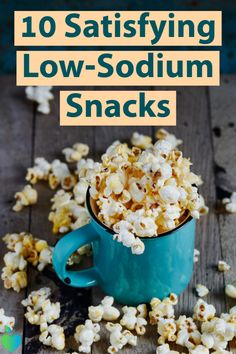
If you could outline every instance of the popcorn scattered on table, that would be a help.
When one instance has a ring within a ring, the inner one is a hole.
[[[5,315],[5,310],[2,308],[0,308],[0,333],[5,333],[6,327],[10,328],[12,331],[15,324],[15,319],[14,317],[10,317]]]
[[[149,313],[150,322],[152,325],[157,324],[160,318],[174,318],[174,306],[177,305],[178,301],[177,296],[174,294],[170,294],[170,296],[161,300],[157,298],[153,298],[150,303],[151,307],[151,311]]]
[[[147,325],[147,321],[144,316],[147,312],[148,311],[143,308],[147,305],[143,304],[140,304],[138,308],[125,306],[121,308],[124,314],[120,321],[120,324],[125,327],[129,330],[133,330],[135,329],[137,334],[141,335],[145,335],[146,330],[145,326]],[[140,308],[141,312],[138,312]]]
[[[144,134],[139,134],[138,132],[134,132],[131,138],[131,143],[132,145],[142,149],[145,149],[151,146],[152,144],[152,140],[150,136],[142,135]]]
[[[167,140],[170,144],[171,142],[172,148],[175,148],[183,143],[184,142],[180,139],[177,139],[174,134],[170,134],[169,132],[164,129],[158,129],[156,133],[156,138],[160,140]]]
[[[157,331],[160,336],[159,335],[158,342],[159,344],[163,344],[167,341],[172,342],[176,341],[176,331],[177,329],[176,324],[174,318],[161,318],[163,317],[159,318],[157,326]]]
[[[196,286],[196,290],[197,294],[199,297],[203,297],[207,295],[209,293],[209,289],[205,286],[201,284],[197,284]]]
[[[28,297],[21,302],[24,307],[26,307],[25,317],[30,324],[40,326],[40,332],[39,341],[43,343],[44,345],[49,346],[58,350],[63,350],[65,346],[65,339],[64,330],[60,325],[51,324],[60,317],[60,312],[61,308],[59,302],[53,303],[50,301],[49,297],[51,294],[51,289],[46,287],[40,289],[36,291],[32,291],[28,296]]]
[[[75,176],[71,173],[66,163],[61,162],[60,160],[56,159],[51,164],[51,171],[49,174],[49,185],[51,189],[56,189],[60,184],[63,189],[68,190],[72,189],[75,186],[76,180]]]
[[[90,320],[86,320],[84,325],[78,325],[75,332],[74,337],[79,346],[78,350],[81,352],[86,353],[90,353],[92,344],[100,340],[100,336],[99,334],[100,328],[99,324],[95,324]]]
[[[200,255],[200,251],[198,249],[194,249],[194,263],[197,263],[199,260]]]
[[[106,329],[110,332],[110,346],[109,346],[107,351],[111,354],[115,353],[122,349],[124,346],[128,344],[132,346],[136,346],[137,344],[137,336],[135,336],[128,330],[126,330],[122,331],[122,327],[121,325],[117,323],[115,324],[109,321],[106,325]]]
[[[197,345],[201,344],[201,334],[198,329],[196,324],[193,319],[194,318],[188,317],[188,319],[185,315],[181,315],[176,322],[177,329],[177,333],[176,344],[180,345],[189,349],[194,349]]]
[[[202,345],[199,345],[193,349],[188,352],[191,354],[208,354],[210,353],[208,349],[207,347],[206,349],[206,347]]]
[[[231,196],[229,197],[231,198],[224,198],[222,201],[222,203],[225,207],[226,212],[231,213],[236,213],[236,192],[233,192]]]
[[[36,204],[38,199],[38,194],[36,190],[30,185],[26,185],[21,192],[17,192],[14,197],[16,199],[16,203],[13,207],[13,209],[15,212],[19,212],[20,211],[25,207],[27,206]]]
[[[114,321],[118,319],[120,315],[120,313],[118,309],[117,309],[113,306],[114,300],[114,298],[109,296],[105,296],[100,305],[96,306],[90,306],[88,309],[88,317],[94,322],[100,322],[102,319],[106,321]]]
[[[31,184],[35,184],[39,181],[44,180],[48,180],[49,176],[49,173],[51,169],[51,165],[46,159],[42,157],[37,157],[34,162],[35,164],[34,166],[27,169],[27,171],[26,180],[30,182]]]
[[[88,155],[89,151],[89,146],[86,144],[79,143],[75,143],[72,147],[73,148],[68,147],[63,149],[62,152],[65,156],[65,160],[69,163],[77,162],[81,160],[84,157]]]
[[[203,199],[199,194],[196,186],[202,183],[201,178],[190,171],[190,160],[183,157],[182,152],[174,149],[173,144],[166,140],[161,140],[143,150],[137,147],[129,148],[127,144],[122,144],[118,141],[114,142],[106,151],[100,164],[97,163],[94,171],[90,170],[88,176],[86,171],[80,175],[85,178],[90,186],[91,197],[96,200],[99,210],[98,217],[103,223],[112,228],[115,232],[114,238],[125,246],[130,247],[133,253],[140,254],[144,252],[144,245],[141,238],[156,236],[160,233],[171,230],[177,226],[185,212],[196,218],[208,212]],[[88,162],[80,160],[80,169]]]
[[[231,268],[229,264],[228,264],[224,261],[220,261],[222,260],[218,261],[218,270],[221,272],[226,272],[230,270]]]
[[[200,299],[199,299],[194,307],[194,313],[193,318],[201,322],[209,321],[210,320],[215,316],[216,310],[214,306],[205,302],[204,300]]]
[[[236,299],[236,289],[235,285],[231,284],[227,284],[225,288],[225,291],[226,295],[232,298]]]
[[[41,272],[46,266],[52,262],[52,250],[49,246],[46,241],[35,238],[29,233],[23,232],[19,234],[6,234],[3,238],[4,243],[5,241],[6,246],[11,252],[6,253],[3,258],[5,266],[3,268],[1,277],[4,282],[4,287],[7,289],[13,288],[17,292],[26,287],[28,282],[27,281],[27,267],[28,263],[32,264],[35,267]]]
[[[34,86],[27,86],[25,90],[26,95],[27,99],[34,101],[38,103],[37,110],[37,111],[42,113],[45,114],[49,114],[50,112],[50,105],[49,101],[53,99],[54,97],[51,91],[52,87],[53,86],[38,86],[32,87]]]

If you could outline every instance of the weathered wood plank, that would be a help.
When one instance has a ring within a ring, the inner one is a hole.
[[[218,202],[224,197],[226,197],[234,191],[236,191],[236,134],[236,110],[235,106],[236,96],[236,76],[231,75],[222,77],[221,88],[210,88],[210,99],[212,123],[212,132],[214,151],[214,157],[216,176],[216,187]],[[236,264],[236,248],[235,244],[236,228],[236,219],[235,215],[226,214],[222,211],[218,214],[218,218],[220,227],[222,254],[223,260],[224,260],[231,265],[231,270],[224,274],[226,284],[227,284],[235,280]],[[235,305],[235,301],[227,297],[226,300],[228,309]],[[232,345],[231,349],[233,353],[236,353],[236,349]]]
[[[13,203],[13,197],[16,191],[20,190],[24,184],[24,180],[22,176],[26,167],[31,163],[32,147],[32,133],[33,111],[33,105],[25,99],[24,89],[15,87],[15,76],[7,76],[5,77],[0,77],[0,84],[1,88],[0,101],[0,162],[1,166],[0,173],[1,197],[0,199],[1,221],[1,236],[9,232],[18,232],[27,231],[29,227],[29,221],[30,209],[25,209],[20,213],[16,213],[11,210]],[[0,281],[0,307],[4,308],[7,315],[13,315],[16,319],[16,325],[14,330],[23,336],[24,310],[20,303],[24,296],[24,290],[18,294],[11,290],[4,289],[2,281]],[[1,243],[0,252],[0,267],[2,270],[3,264],[3,256],[7,251],[5,247]],[[18,354],[22,353],[22,345],[14,352]],[[3,354],[9,353],[1,347],[0,352]]]
[[[59,105],[58,92],[55,92],[55,99],[52,103],[51,115],[47,116],[36,113],[35,129],[34,152],[34,157],[42,156],[51,161],[56,158],[63,160],[63,155],[59,153],[64,147],[71,146],[76,142],[83,142],[88,143],[90,147],[91,155],[93,154],[93,128],[86,128],[60,127],[58,119],[59,115]],[[61,313],[61,317],[57,322],[66,327],[66,336],[67,338],[73,335],[76,325],[84,321],[87,315],[87,309],[91,301],[91,289],[85,289],[80,290],[63,285],[59,280],[51,269],[47,269],[43,273],[39,273],[32,269],[30,276],[30,284],[28,292],[48,285],[52,289],[53,295],[53,299],[60,302],[62,307]],[[47,240],[51,246],[56,243],[57,237],[52,234],[52,225],[48,220],[48,216],[50,209],[50,200],[55,192],[50,190],[46,183],[44,184],[38,184],[36,187],[39,193],[39,202],[32,210],[31,227],[31,231],[36,237]],[[38,354],[46,354],[55,353],[55,351],[40,344],[38,340],[39,329],[26,323],[25,329],[26,341],[25,350],[25,354],[37,353]],[[70,349],[67,345],[65,352],[73,348],[73,340]]]

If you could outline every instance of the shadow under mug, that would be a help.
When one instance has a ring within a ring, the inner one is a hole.
[[[131,253],[131,249],[124,246],[113,239],[114,231],[107,227],[97,218],[94,206],[88,189],[86,199],[86,203],[91,219],[89,224],[74,231],[61,238],[56,245],[53,254],[53,267],[59,278],[66,284],[71,286],[80,288],[98,285],[106,294],[114,297],[119,303],[133,306],[143,303],[149,303],[154,296],[162,299],[167,296],[172,292],[178,295],[186,288],[190,281],[193,269],[194,244],[195,238],[195,229],[196,221],[190,215],[177,228],[153,238],[141,238],[145,245],[145,250],[143,254],[139,255],[135,255]],[[69,271],[67,268],[67,262],[72,253],[85,244],[92,244],[94,266],[85,270],[77,271]]]

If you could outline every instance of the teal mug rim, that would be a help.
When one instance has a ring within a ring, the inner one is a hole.
[[[86,206],[88,210],[90,215],[95,222],[109,233],[112,235],[116,234],[115,233],[114,230],[113,230],[99,220],[95,213],[93,211],[90,202],[90,198],[92,198],[90,195],[90,186],[87,190],[86,195]],[[175,228],[166,232],[160,234],[152,237],[142,237],[136,236],[138,237],[142,240],[151,240],[160,238],[168,236],[172,234],[178,230],[178,231],[183,228],[186,224],[193,220],[193,218],[190,214],[184,221],[184,222]]]

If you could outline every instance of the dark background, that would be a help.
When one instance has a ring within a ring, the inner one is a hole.
[[[208,10],[221,10],[223,13],[223,45],[221,49],[221,73],[236,73],[236,0],[179,0],[175,1],[167,0],[99,0],[36,0],[20,0],[16,1],[6,0],[0,0],[0,73],[10,73],[15,71],[15,49],[13,45],[13,18],[15,10],[29,10],[29,15],[31,10],[70,10],[68,11],[78,10],[164,10],[168,11],[173,10],[187,10],[191,11]],[[214,49],[214,47],[207,47],[207,50]],[[162,49],[158,46],[158,50]],[[70,50],[74,49],[71,46]],[[83,50],[82,46],[80,49]]]

